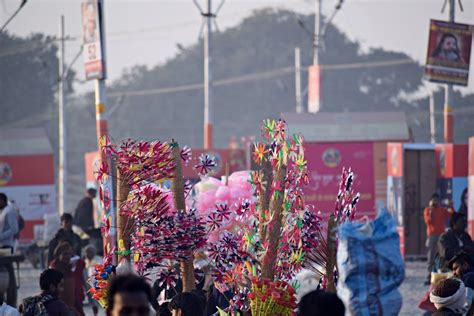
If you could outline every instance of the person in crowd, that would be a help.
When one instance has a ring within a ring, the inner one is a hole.
[[[87,281],[93,276],[95,269],[95,265],[101,263],[102,261],[101,257],[97,256],[97,248],[93,245],[87,245],[84,250],[85,258],[84,256],[85,266],[85,286],[87,290],[91,287]],[[97,301],[93,299],[91,295],[87,291],[89,301],[92,306],[93,312],[94,315],[98,315],[99,305]]]
[[[474,290],[474,266],[470,257],[465,251],[459,251],[449,262],[449,267],[453,272],[455,277],[461,279],[465,285],[465,286]]]
[[[80,200],[76,208],[74,216],[74,220],[73,224],[79,227],[87,234],[90,230],[94,229],[94,204],[93,200],[95,199],[97,191],[93,188],[89,188],[86,192],[84,197]]]
[[[436,193],[431,196],[428,207],[425,208],[423,213],[425,222],[427,229],[427,244],[428,252],[427,256],[428,260],[428,274],[427,279],[425,282],[426,285],[430,284],[431,272],[434,270],[435,260],[437,252],[437,246],[440,235],[445,232],[447,222],[452,211],[452,210],[441,207],[439,201],[439,195]]]
[[[6,194],[0,192],[0,248],[9,248],[13,251],[15,244],[14,236],[19,232],[17,212],[15,208],[8,204],[8,199]]]
[[[465,285],[461,280],[453,278],[449,278],[439,282],[433,289],[430,294],[430,300],[436,307],[437,311],[432,314],[432,316],[458,316],[465,315],[470,309],[472,301],[472,291],[466,291]]]
[[[76,313],[72,310],[62,301],[57,297],[64,291],[64,281],[63,274],[57,270],[47,269],[41,273],[39,283],[41,291],[39,295],[25,298],[19,308],[21,315],[28,316],[46,315],[57,316],[76,316]]]
[[[173,298],[169,304],[169,308],[171,311],[173,316],[201,316],[204,314],[205,306],[205,299],[197,293],[193,292],[182,293],[178,294]]]
[[[10,280],[8,272],[6,268],[2,267],[0,267],[0,275],[2,275],[2,277],[0,277],[0,315],[5,316],[18,316],[20,315],[18,311],[14,308],[6,303],[5,300],[5,296],[4,296],[7,291],[9,287]]]
[[[64,292],[58,297],[63,301],[80,315],[84,315],[82,303],[85,297],[84,290],[84,274],[85,264],[83,260],[79,258],[73,258],[73,250],[71,245],[66,241],[62,241],[56,248],[54,254],[54,259],[50,264],[50,268],[56,269],[62,273],[64,277]]]
[[[303,316],[321,316],[325,315],[338,316],[345,316],[345,307],[343,303],[337,295],[333,293],[326,292],[319,290],[315,290],[305,295],[301,300],[298,305],[298,309],[299,311],[298,315]]]
[[[3,193],[0,193],[0,248],[5,249],[13,254],[15,247],[15,236],[19,231],[17,214],[16,209],[9,205],[7,195]],[[16,282],[14,270],[13,263],[8,263],[3,266],[8,270],[10,285],[10,289],[14,289],[16,286]],[[9,290],[7,300],[11,304],[15,304],[16,300],[16,291]]]
[[[73,232],[72,228],[73,220],[73,216],[68,213],[64,213],[61,217],[61,227],[56,234],[49,244],[48,255],[48,263],[54,259],[54,254],[55,250],[59,243],[63,241],[67,241],[73,248],[74,254],[81,257],[81,239],[78,235]]]
[[[467,220],[466,216],[460,213],[455,213],[451,216],[450,225],[450,229],[441,235],[438,242],[438,253],[440,261],[440,266],[443,268],[449,268],[448,263],[459,251],[464,250],[469,256],[473,257],[474,251],[474,245],[471,238],[468,233],[466,233],[467,224]]]
[[[460,207],[458,208],[458,212],[467,216],[468,214],[468,190],[469,189],[465,188],[462,193],[461,196]]]
[[[169,302],[165,302],[158,306],[156,315],[159,316],[172,316],[172,314],[169,308]]]
[[[156,315],[151,305],[151,289],[147,282],[142,278],[132,274],[126,275],[118,275],[111,280],[108,290],[107,305],[106,316],[119,316],[123,315],[134,316],[139,316]]]

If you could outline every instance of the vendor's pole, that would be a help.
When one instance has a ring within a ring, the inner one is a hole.
[[[445,92],[444,115],[444,143],[454,143],[454,121],[452,109],[454,93],[452,84],[445,84]],[[449,21],[454,23],[455,19],[455,0],[448,0],[449,8]]]
[[[117,167],[117,195],[118,199],[117,204],[117,238],[119,245],[123,243],[123,249],[118,248],[119,252],[117,260],[119,264],[123,258],[130,263],[130,254],[123,255],[122,250],[129,251],[131,247],[131,229],[133,226],[132,219],[126,216],[120,215],[120,209],[123,203],[125,203],[128,197],[130,191],[130,187],[123,174],[122,175],[120,171]]]
[[[177,142],[172,141],[172,152],[175,163],[175,169],[172,184],[173,200],[176,211],[181,211],[185,212],[186,208],[184,192],[184,181],[182,171],[182,166],[180,150],[179,145]],[[180,262],[181,275],[183,286],[183,292],[190,292],[196,288],[195,284],[196,282],[194,272],[193,258],[193,254],[194,253],[190,252],[188,258]]]
[[[279,245],[281,234],[283,210],[284,190],[275,191],[271,199],[269,207],[272,219],[269,225],[269,228],[266,234],[268,245],[268,249],[263,258],[262,276],[271,280],[273,280]],[[287,171],[287,167],[283,164],[279,169],[275,171],[274,179],[273,183],[284,183]],[[271,185],[267,183],[267,190],[271,190]]]
[[[327,254],[326,271],[327,285],[326,290],[332,293],[336,293],[336,289],[334,275],[334,269],[336,265],[336,224],[335,220],[334,215],[331,214],[329,218],[327,230]]]

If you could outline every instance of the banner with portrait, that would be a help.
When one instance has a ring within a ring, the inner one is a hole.
[[[431,20],[427,58],[425,69],[425,78],[434,82],[447,83],[465,86],[469,85],[468,84],[470,59],[473,27],[471,25],[448,22],[435,20]]]
[[[105,77],[104,56],[102,42],[101,21],[100,6],[101,4],[99,0],[88,0],[83,2],[81,7],[82,15],[83,37],[83,50],[86,80],[97,79],[104,79]]]

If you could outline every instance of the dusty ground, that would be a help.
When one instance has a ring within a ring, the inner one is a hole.
[[[422,284],[426,276],[425,271],[426,262],[406,262],[406,277],[405,281],[401,287],[401,291],[404,298],[402,310],[400,314],[405,316],[412,315],[422,315],[421,311],[417,308],[417,304],[428,288]],[[21,266],[20,277],[19,302],[24,298],[28,296],[33,295],[39,292],[39,275],[42,270],[35,269],[28,263],[23,263]],[[85,306],[86,315],[93,315],[90,306]]]

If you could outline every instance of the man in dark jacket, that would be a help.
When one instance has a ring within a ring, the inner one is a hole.
[[[90,188],[86,191],[85,198],[81,199],[76,208],[74,216],[74,222],[73,224],[79,227],[86,233],[94,228],[94,205],[93,200],[96,196],[96,189]]]
[[[472,262],[472,258],[464,251],[459,251],[449,262],[449,268],[454,272],[454,276],[462,280],[466,287],[474,289],[474,267]]]
[[[63,227],[59,229],[55,236],[49,244],[48,251],[48,265],[54,258],[54,252],[59,243],[63,241],[67,241],[72,247],[74,251],[74,254],[81,257],[81,238],[76,234],[72,230],[73,216],[68,213],[64,213],[61,217],[61,225]]]
[[[450,229],[441,235],[438,242],[438,253],[440,260],[440,266],[443,268],[448,268],[448,263],[459,251],[464,250],[470,257],[474,252],[474,245],[470,236],[465,231],[467,227],[467,219],[465,215],[458,213],[454,213],[451,217],[450,225]]]
[[[36,296],[29,297],[23,300],[23,303],[20,305],[19,310],[22,315],[41,315],[45,314],[63,316],[74,316],[76,315],[65,303],[58,299],[58,295],[64,290],[64,278],[62,273],[56,270],[51,269],[47,269],[40,275],[40,282],[41,294]]]

